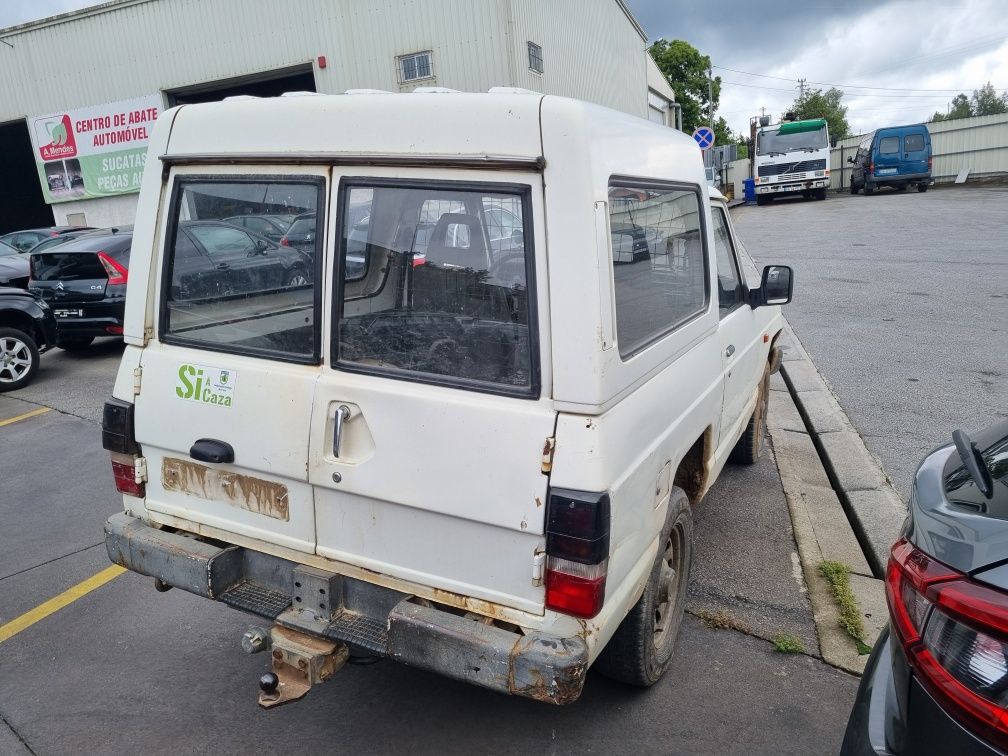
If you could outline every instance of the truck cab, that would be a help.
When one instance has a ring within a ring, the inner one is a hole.
[[[830,180],[830,141],[826,119],[808,119],[804,120],[790,120],[775,124],[760,125],[756,132],[753,171],[757,205],[763,205],[777,197],[800,195],[805,198],[825,199]]]
[[[185,105],[162,114],[154,127],[135,226],[124,337],[127,345],[102,427],[124,509],[105,525],[110,560],[155,580],[234,607],[256,618],[242,642],[250,652],[273,649],[258,701],[266,708],[297,699],[352,657],[392,659],[492,689],[559,704],[578,698],[590,664],[631,685],[651,685],[667,670],[681,619],[692,556],[692,511],[729,459],[751,464],[760,453],[769,375],[779,364],[780,305],[791,299],[791,270],[782,265],[747,274],[726,206],[708,186],[694,141],[670,129],[584,102],[526,92],[351,94]],[[239,266],[219,227],[246,214],[312,219],[315,233],[290,251],[300,256],[300,277],[249,276],[250,262],[265,265],[274,251],[268,243],[249,248]],[[218,229],[204,240],[206,254],[223,262],[187,284],[193,223]]]

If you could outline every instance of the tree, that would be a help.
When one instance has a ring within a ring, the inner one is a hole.
[[[796,99],[790,109],[798,119],[826,118],[830,136],[839,139],[852,135],[846,116],[848,108],[840,104],[845,92],[835,87],[824,92],[820,89],[810,89]]]
[[[1008,91],[999,95],[989,80],[984,86],[974,91],[971,101],[972,115],[979,116],[1000,114],[1008,112]]]
[[[930,121],[934,122],[969,117],[973,115],[972,105],[968,96],[964,93],[960,93],[953,98],[951,102],[947,113],[935,112]]]
[[[702,54],[690,44],[682,40],[657,39],[649,48],[649,52],[675,92],[676,101],[681,105],[683,130],[690,134],[698,127],[709,123],[711,112],[717,110],[720,96],[721,78],[716,76],[711,83],[711,98],[708,97],[708,77],[711,64],[710,57]],[[723,128],[723,134],[718,134],[719,123],[715,123],[715,133],[719,136],[728,137],[727,123]],[[719,138],[717,143],[725,143]]]

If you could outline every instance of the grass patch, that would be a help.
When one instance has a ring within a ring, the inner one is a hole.
[[[700,611],[695,614],[707,627],[714,629],[729,629],[734,630],[748,634],[752,633],[751,627],[745,622],[722,610],[712,612],[708,611]]]
[[[850,585],[850,571],[846,564],[833,561],[825,561],[819,565],[819,571],[829,583],[835,600],[840,610],[839,624],[856,643],[859,654],[869,653],[870,648],[864,641],[864,627],[862,615]]]
[[[779,633],[774,640],[774,647],[777,652],[789,654],[805,653],[804,645],[799,637],[791,633]]]

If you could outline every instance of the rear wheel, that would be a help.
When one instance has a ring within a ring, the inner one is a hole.
[[[927,191],[928,189],[928,183],[926,182],[922,182],[917,185],[917,188],[918,192],[922,193]]]
[[[38,368],[40,357],[35,341],[25,332],[12,328],[0,328],[0,392],[12,391],[23,387],[33,378]]]
[[[873,194],[875,187],[870,181],[866,181],[864,185],[864,193],[866,196],[870,196]]]
[[[595,667],[608,677],[632,685],[647,687],[658,681],[666,671],[672,659],[676,639],[683,616],[692,557],[692,541],[693,527],[690,503],[684,491],[674,486],[671,490],[666,519],[659,543],[659,550],[643,595],[626,616],[596,662]]]
[[[769,366],[765,371],[759,386],[759,393],[756,405],[745,430],[733,449],[729,458],[734,463],[745,465],[751,465],[756,463],[760,457],[766,424],[766,414],[769,390]]]
[[[294,269],[289,274],[285,286],[290,287],[299,287],[308,285],[309,281],[304,272],[300,269]]]
[[[821,188],[816,190],[815,191],[814,196],[816,200],[821,201],[825,200],[827,196],[827,192],[826,188]]]
[[[88,347],[94,340],[94,336],[90,337],[62,337],[57,339],[57,346],[66,351],[80,351]]]
[[[857,186],[852,180],[850,184],[850,194],[852,195],[856,195],[859,191]]]

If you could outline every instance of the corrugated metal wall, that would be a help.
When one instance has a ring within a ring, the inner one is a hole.
[[[546,93],[567,96],[596,102],[647,118],[647,88],[646,43],[615,0],[511,0],[512,47],[515,66],[514,85]],[[527,47],[529,41],[542,46],[544,71],[542,75],[529,70]]]
[[[936,183],[952,182],[963,168],[969,169],[969,179],[974,179],[1008,175],[1008,114],[927,123],[932,138],[933,174]],[[831,186],[835,189],[841,186],[850,187],[851,166],[846,160],[854,155],[863,135],[857,135],[840,141],[831,152]]]
[[[400,86],[395,56],[431,49],[435,79],[417,83],[479,92],[496,85],[511,85],[590,100],[646,117],[647,77],[644,40],[615,0],[307,0],[137,0],[71,19],[3,35],[8,45],[0,45],[0,122],[311,63],[320,55],[327,56],[327,69],[314,68],[317,91],[335,93],[351,88],[410,89]],[[530,40],[543,46],[546,70],[542,76],[529,71],[526,42]]]

